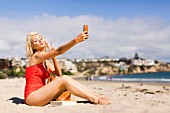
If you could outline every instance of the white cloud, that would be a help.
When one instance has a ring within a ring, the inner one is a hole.
[[[6,41],[2,40],[0,40],[0,51],[3,51],[10,50],[10,46]]]
[[[63,16],[59,17],[51,15],[45,14],[22,20],[14,20],[6,18],[0,18],[0,57],[7,57],[10,53],[10,56],[20,56],[25,57],[25,39],[27,34],[32,31],[36,31],[42,34],[49,41],[53,41],[54,46],[58,47],[60,45],[69,41],[78,35],[82,30],[83,24],[89,24],[89,32],[90,36],[88,40],[82,43],[77,45],[74,47],[64,55],[60,57],[77,58],[75,57],[84,58],[90,58],[106,56],[110,56],[116,58],[125,57],[129,57],[127,58],[133,57],[134,53],[138,52],[140,56],[146,58],[165,59],[169,59],[170,53],[170,37],[169,39],[170,33],[170,23],[166,22],[160,18],[154,17],[138,18],[128,19],[126,18],[110,19],[94,16],[81,16],[73,17]],[[6,51],[10,49],[10,52]]]

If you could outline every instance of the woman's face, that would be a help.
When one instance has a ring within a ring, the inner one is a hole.
[[[40,51],[44,50],[46,46],[45,41],[43,37],[41,35],[37,34],[37,35],[32,36],[32,48],[36,50],[36,51]]]

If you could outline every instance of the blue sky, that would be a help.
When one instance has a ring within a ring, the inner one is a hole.
[[[0,0],[0,8],[1,6],[0,15],[3,16],[13,18],[18,18],[34,15],[45,13],[58,16],[71,16],[88,15],[92,15],[101,16],[107,18],[113,18],[111,19],[122,17],[126,17],[131,18],[135,17],[152,16],[158,16],[167,20],[170,20],[170,16],[167,14],[170,9],[170,1],[168,0]]]
[[[150,59],[157,59],[165,61],[170,61],[170,44],[169,46],[170,40],[170,16],[168,11],[170,11],[170,0],[0,0],[0,57],[25,57],[25,38],[28,33],[35,30],[47,38],[47,41],[53,41],[56,47],[65,43],[72,39],[77,35],[82,32],[82,28],[83,24],[88,24],[90,36],[88,40],[76,46],[68,52],[60,57],[77,58],[98,58],[104,56],[109,56],[114,58],[118,58],[123,57],[132,58],[137,51],[141,57]],[[9,51],[12,53],[10,55],[5,51]]]

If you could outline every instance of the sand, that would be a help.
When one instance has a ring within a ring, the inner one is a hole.
[[[83,101],[83,103],[77,103],[76,105],[72,106],[62,105],[64,106],[52,106],[49,104],[45,106],[41,107],[29,106],[23,103],[24,93],[25,78],[15,78],[13,79],[6,79],[0,80],[0,113],[170,113],[170,84],[150,83],[138,83],[116,82],[97,82],[85,81],[79,80],[79,82],[83,84],[91,90],[101,95],[103,95],[109,98],[112,102],[112,104],[108,105],[96,105],[88,103],[87,101],[81,98],[74,96],[72,96],[72,101],[76,101],[80,102]]]

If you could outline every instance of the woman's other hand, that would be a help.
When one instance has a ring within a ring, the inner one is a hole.
[[[51,51],[55,50],[55,48],[51,46],[49,46],[49,51]]]
[[[77,43],[81,42],[87,39],[88,39],[89,34],[87,33],[89,32],[85,31],[83,32],[76,37],[75,39]]]

